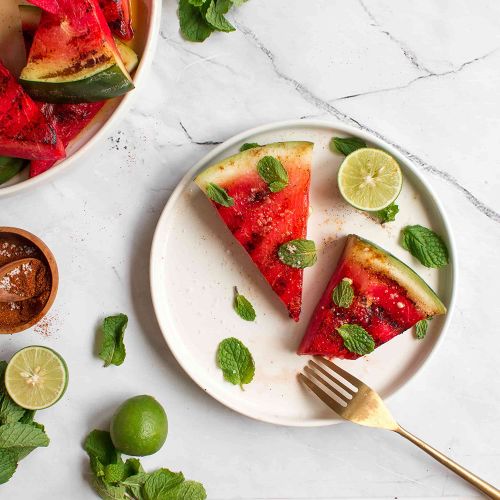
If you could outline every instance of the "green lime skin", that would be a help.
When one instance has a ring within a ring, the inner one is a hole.
[[[144,456],[153,454],[160,450],[166,440],[168,431],[168,423],[167,416],[162,406],[152,396],[146,395],[141,395],[130,398],[120,405],[112,418],[110,428],[111,437],[114,445],[117,450],[127,455],[136,456]]]

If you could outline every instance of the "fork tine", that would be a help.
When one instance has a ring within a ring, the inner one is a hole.
[[[312,381],[307,377],[300,372],[298,375],[299,380],[305,384],[313,393],[331,409],[335,412],[340,415],[344,407],[336,401],[322,389],[316,385],[316,383]]]
[[[309,378],[313,377],[315,379],[319,382],[335,395],[343,403],[347,403],[346,401],[347,397],[341,393],[334,387],[325,380],[317,373],[308,366],[304,366],[304,370],[309,377]]]
[[[362,381],[358,379],[329,360],[323,357],[316,357],[316,359],[328,367],[354,386],[354,387],[358,388],[364,385]]]
[[[312,360],[310,360],[308,364],[314,367],[314,368],[328,378],[334,383],[344,390],[348,395],[353,396],[355,392],[339,379],[334,376]]]

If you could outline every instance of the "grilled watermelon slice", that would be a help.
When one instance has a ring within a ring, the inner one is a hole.
[[[68,103],[93,102],[120,96],[134,88],[131,78],[125,67],[97,0],[55,0],[59,6],[57,13],[43,12],[30,51],[27,64],[21,73],[20,82],[33,99],[43,102]]]
[[[41,112],[39,106],[29,97],[3,64],[0,61],[0,155],[31,160],[36,159],[57,160],[65,156],[64,147],[53,126],[49,124]]]
[[[243,246],[275,292],[287,307],[291,318],[298,322],[301,309],[303,274],[303,270],[290,267],[280,262],[277,252],[280,245],[294,239],[306,238],[309,203],[309,192],[313,144],[309,142],[282,142],[249,149],[207,168],[194,181],[206,193],[208,183],[214,183],[225,189],[234,200],[234,206],[228,207],[212,202],[221,217],[238,242]],[[259,175],[257,169],[258,160],[266,156],[272,156],[280,160],[287,171],[289,179],[288,186],[276,193],[270,191],[267,184]]]
[[[128,41],[132,39],[134,35],[132,27],[131,16],[130,0],[99,0],[99,3],[108,24],[113,34],[122,39]]]
[[[417,274],[401,261],[376,245],[355,235],[349,235],[343,254],[331,279],[313,314],[312,318],[298,350],[299,354],[321,355],[329,357],[356,359],[359,355],[348,350],[336,329],[344,324],[354,324],[362,327],[374,338],[376,348],[414,325],[420,320],[445,313],[446,309],[438,297],[432,290]],[[344,278],[351,279],[354,297],[349,307],[338,307],[332,300],[332,292]]]

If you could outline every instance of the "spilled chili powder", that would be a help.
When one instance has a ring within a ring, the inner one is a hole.
[[[17,235],[0,234],[0,267],[11,262],[30,257],[40,259],[40,263],[32,262],[15,268],[7,275],[0,280],[0,287],[4,289],[15,293],[21,296],[35,295],[31,298],[15,302],[0,302],[0,329],[12,328],[27,323],[43,309],[49,298],[52,284],[51,275],[43,254],[26,239]]]

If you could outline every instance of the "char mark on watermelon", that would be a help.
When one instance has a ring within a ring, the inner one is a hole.
[[[376,245],[355,235],[349,235],[343,254],[324,293],[317,306],[298,350],[298,354],[321,355],[333,358],[357,359],[359,355],[347,349],[342,338],[336,329],[345,324],[358,325],[365,329],[378,347],[414,325],[421,320],[445,313],[446,309],[435,293],[417,274],[401,261]],[[342,307],[333,302],[332,295],[335,289],[345,277],[350,282],[355,295],[349,307]]]
[[[101,101],[102,102],[73,104],[54,104],[46,103],[42,105],[41,111],[50,123],[52,123],[65,147],[88,125],[105,103]],[[44,172],[52,167],[57,162],[53,160],[37,160],[31,162],[29,176],[34,177]]]
[[[0,61],[0,155],[31,160],[46,160],[55,161],[65,156],[64,146],[58,137],[55,129],[45,118],[38,105],[29,97],[3,64]]]
[[[278,250],[281,245],[295,239],[301,239],[306,237],[309,202],[310,173],[312,157],[313,144],[309,142],[283,142],[249,149],[208,168],[194,180],[206,194],[208,185],[212,183],[224,189],[235,201],[229,208],[212,201],[220,216],[236,239],[245,249],[275,292],[286,306],[292,319],[298,321],[300,315],[302,298],[303,270],[291,267],[283,263],[278,257]],[[272,156],[280,161],[288,173],[288,185],[279,192],[271,192],[268,185],[258,174],[257,163],[266,156]]]
[[[102,8],[104,15],[112,33],[123,40],[128,41],[132,39],[134,35],[132,27],[131,16],[130,0],[99,0],[100,7]]]

